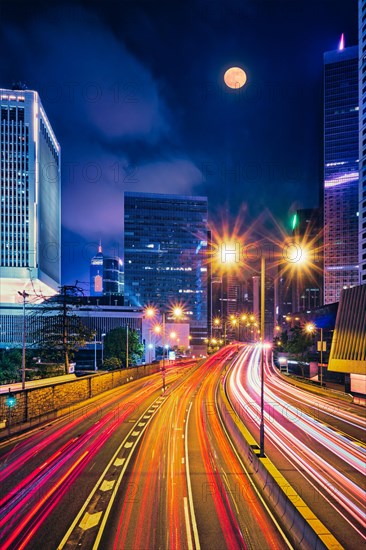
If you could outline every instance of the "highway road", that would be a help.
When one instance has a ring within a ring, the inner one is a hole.
[[[227,441],[222,427],[218,422],[208,435],[208,420],[212,409],[214,388],[220,378],[223,367],[234,350],[225,350],[207,361],[167,395],[164,402],[152,420],[149,429],[144,435],[135,460],[129,470],[128,482],[133,489],[133,495],[122,490],[116,497],[116,504],[98,540],[99,548],[128,549],[169,548],[174,549],[204,549],[249,548],[278,549],[286,547],[284,540],[255,493],[251,491],[248,499],[248,482]],[[231,489],[225,485],[229,477]],[[239,494],[246,497],[240,499]],[[235,500],[235,490],[238,494]]]
[[[84,503],[90,491],[121,444],[130,433],[138,418],[162,397],[162,377],[158,374],[129,383],[86,402],[71,414],[0,444],[0,531],[1,549],[14,548],[55,549]],[[167,369],[166,382],[171,384],[189,371],[191,365],[179,369],[172,367]]]
[[[362,548],[366,543],[365,528],[366,497],[365,488],[365,433],[366,425],[364,411],[361,407],[347,403],[330,396],[315,395],[305,390],[292,386],[280,376],[269,360],[269,354],[265,358],[264,369],[265,399],[265,452],[301,496],[316,515],[328,528],[344,548]],[[260,401],[260,349],[252,345],[242,349],[240,356],[225,381],[228,394],[235,410],[258,441],[259,437]]]
[[[87,402],[73,416],[69,415],[0,444],[0,531],[1,549],[56,550],[75,548],[128,549],[144,550],[157,548],[198,549],[252,548],[275,549],[286,548],[286,541],[250,483],[237,457],[228,443],[222,425],[212,415],[215,386],[220,381],[224,367],[234,350],[226,349],[202,364],[168,368],[166,375],[167,390],[162,392],[162,375],[154,375],[130,383]]]

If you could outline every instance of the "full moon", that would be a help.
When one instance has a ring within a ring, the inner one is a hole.
[[[224,79],[225,83],[229,88],[236,89],[243,87],[247,80],[247,76],[244,70],[238,67],[231,67],[226,71],[224,75]]]

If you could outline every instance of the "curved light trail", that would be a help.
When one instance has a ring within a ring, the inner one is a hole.
[[[365,517],[366,494],[362,484],[362,478],[365,472],[365,450],[361,441],[334,430],[328,425],[318,420],[304,411],[303,403],[312,399],[312,409],[314,405],[314,397],[310,397],[306,391],[291,386],[291,399],[296,400],[299,407],[288,402],[289,384],[277,378],[270,365],[265,361],[265,436],[310,482],[350,525],[362,539],[366,540],[364,530],[366,526]],[[260,420],[260,348],[247,348],[235,365],[228,379],[228,392],[236,410],[244,422],[249,418],[258,429]],[[334,411],[326,413],[337,419],[343,419],[351,426],[356,426],[361,435],[364,431],[365,420],[349,412],[334,410],[334,401],[326,400],[328,407],[331,403]]]

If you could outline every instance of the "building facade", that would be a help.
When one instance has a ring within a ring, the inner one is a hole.
[[[341,295],[332,342],[328,370],[349,374],[350,391],[365,396],[366,392],[366,310],[366,285],[360,285],[354,288],[344,290]]]
[[[155,305],[161,311],[168,311],[170,306],[178,302],[182,304],[192,327],[207,327],[207,270],[206,259],[208,222],[207,197],[198,197],[160,194],[125,193],[124,204],[124,258],[125,280],[125,303],[134,306]]]
[[[360,279],[360,284],[366,284],[366,2],[363,0],[359,0],[359,178],[359,251]]]
[[[124,283],[123,263],[121,259],[117,257],[110,257],[103,254],[101,243],[98,248],[98,253],[91,259],[90,268],[90,296],[122,296]]]
[[[324,58],[324,300],[325,304],[339,301],[341,289],[356,286],[359,281],[359,219],[358,215],[359,205],[359,174],[358,170],[359,146],[358,119],[359,115],[358,98],[358,47],[344,48],[343,34],[338,50],[325,53]]]
[[[61,210],[60,147],[43,107],[37,91],[17,89],[13,90],[0,89],[0,108],[1,112],[0,149],[1,175],[0,200],[1,229],[0,250],[0,302],[13,303],[19,300],[18,292],[26,291],[33,294],[49,296],[55,293],[60,283],[61,267],[60,257],[61,241]]]

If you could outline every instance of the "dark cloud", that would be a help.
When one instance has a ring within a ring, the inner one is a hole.
[[[229,0],[169,1],[66,1],[57,6],[45,1],[24,2],[17,0],[2,5],[0,74],[2,87],[8,87],[13,80],[22,80],[38,91],[62,148],[63,230],[65,235],[81,243],[98,242],[100,235],[108,246],[122,245],[123,227],[123,190],[207,195],[212,212],[224,205],[234,216],[246,202],[249,220],[268,206],[277,217],[286,217],[291,205],[309,207],[318,205],[322,176],[322,59],[324,51],[336,48],[340,32],[345,32],[348,46],[357,42],[357,2],[337,0]],[[240,92],[230,92],[222,83],[223,72],[231,65],[242,65],[248,73],[247,86]],[[81,255],[79,265],[64,256],[63,277],[67,279],[87,270],[87,260]]]

